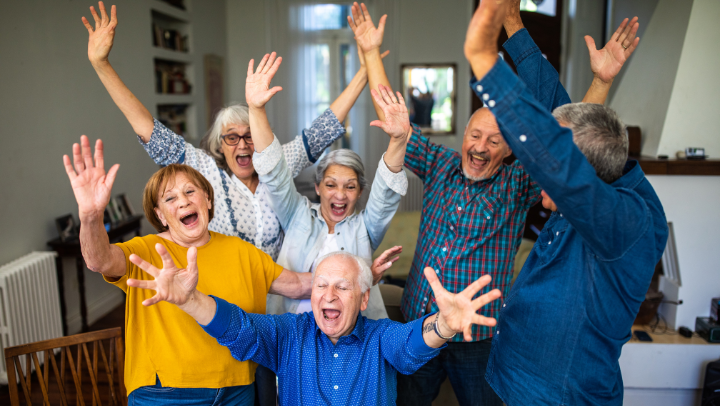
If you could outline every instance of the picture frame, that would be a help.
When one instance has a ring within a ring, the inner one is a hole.
[[[456,131],[457,107],[457,65],[453,63],[417,63],[417,64],[401,64],[401,77],[402,81],[401,92],[405,99],[412,124],[417,124],[425,135],[454,135]]]
[[[55,223],[59,234],[60,240],[64,242],[73,240],[79,238],[79,222],[76,222],[72,214],[69,214],[62,216],[55,219]]]

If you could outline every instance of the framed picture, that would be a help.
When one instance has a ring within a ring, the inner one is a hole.
[[[411,122],[419,126],[425,134],[455,134],[456,107],[457,69],[456,64],[451,63],[443,64],[401,64],[402,93],[407,105]]]
[[[63,242],[72,240],[78,238],[79,224],[75,222],[72,214],[68,214],[61,217],[55,219],[56,226],[58,230],[59,236]]]

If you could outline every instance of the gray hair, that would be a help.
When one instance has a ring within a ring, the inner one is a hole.
[[[239,104],[235,104],[222,108],[216,115],[213,124],[200,142],[200,147],[212,157],[215,159],[217,166],[229,171],[228,165],[222,152],[222,141],[221,136],[223,127],[232,124],[236,124],[249,125],[249,115],[247,106]]]
[[[356,173],[360,187],[363,191],[367,185],[367,182],[364,175],[364,167],[361,159],[359,155],[351,150],[347,149],[338,149],[325,154],[320,160],[317,165],[315,176],[315,184],[318,185],[322,182],[327,168],[333,164],[347,167],[351,169]]]
[[[573,140],[594,168],[598,176],[608,184],[613,182],[621,177],[628,157],[628,139],[625,127],[615,111],[600,104],[582,103],[574,103],[561,106],[552,112],[557,121],[570,128],[573,132]]]
[[[363,294],[372,287],[373,281],[373,277],[371,269],[365,261],[365,260],[358,256],[344,251],[335,251],[321,257],[317,260],[317,264],[312,271],[313,277],[314,279],[316,269],[327,259],[339,256],[341,257],[353,259],[358,265],[358,283]]]

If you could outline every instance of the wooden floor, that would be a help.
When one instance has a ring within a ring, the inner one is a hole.
[[[104,317],[88,327],[90,331],[96,331],[114,327],[124,327],[124,303],[114,309]],[[98,376],[98,386],[103,406],[108,404],[108,396],[109,390],[107,375],[102,367],[98,366],[99,371]],[[54,380],[54,376],[51,372],[50,376],[49,393],[49,400],[51,405],[61,405],[60,393]],[[31,388],[32,405],[43,405],[43,400],[37,378],[33,373]],[[70,372],[66,372],[66,381],[64,385],[69,404],[72,405],[76,404],[76,397],[75,390]],[[91,387],[87,373],[87,369],[83,367],[83,395],[85,404],[92,405]],[[0,405],[10,405],[9,388],[7,385],[0,385]],[[26,405],[24,396],[20,387],[18,387],[19,396],[22,405]],[[106,347],[106,351],[110,350]]]

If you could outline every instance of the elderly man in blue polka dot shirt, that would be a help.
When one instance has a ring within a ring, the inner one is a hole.
[[[394,405],[396,398],[396,372],[411,374],[439,353],[447,341],[459,332],[470,341],[472,325],[495,326],[496,320],[476,313],[480,308],[501,296],[500,290],[495,289],[473,300],[473,296],[491,281],[490,275],[484,275],[459,293],[453,294],[444,289],[432,268],[426,268],[424,273],[435,295],[439,311],[406,324],[395,322],[388,319],[370,320],[359,313],[367,307],[373,273],[361,258],[345,252],[334,252],[320,258],[314,272],[311,298],[312,312],[299,314],[268,315],[247,313],[235,305],[197,291],[198,271],[196,262],[197,250],[191,247],[188,251],[188,268],[178,269],[169,255],[161,249],[164,268],[159,269],[133,254],[129,259],[156,279],[151,281],[127,280],[130,287],[156,290],[156,295],[142,303],[148,306],[164,301],[174,304],[191,316],[238,360],[252,360],[273,370],[279,376],[279,392],[281,404],[325,405],[330,404],[355,405]]]

